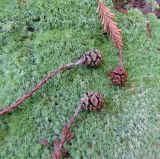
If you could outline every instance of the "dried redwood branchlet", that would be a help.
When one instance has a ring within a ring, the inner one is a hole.
[[[7,114],[12,112],[17,108],[27,99],[31,96],[45,84],[54,76],[59,73],[63,71],[74,67],[75,66],[81,65],[83,64],[87,66],[94,67],[98,66],[101,62],[103,58],[102,52],[96,49],[95,50],[91,50],[86,52],[78,61],[72,63],[66,64],[52,72],[48,75],[34,87],[31,91],[27,93],[16,101],[16,102],[10,105],[6,108],[4,110],[0,110],[0,116]]]
[[[117,23],[115,21],[115,17],[113,13],[111,12],[109,8],[105,6],[104,2],[102,0],[98,0],[98,10],[100,14],[101,20],[101,22],[103,26],[105,32],[107,32],[110,37],[111,40],[115,47],[118,49],[119,53],[119,66],[109,73],[109,77],[112,82],[113,85],[122,86],[124,86],[126,81],[127,81],[127,73],[124,67],[123,54],[123,42],[122,38],[121,31],[118,27]],[[121,7],[122,2],[118,0],[113,1],[120,7]]]
[[[67,124],[64,128],[61,135],[61,139],[59,140],[55,140],[54,143],[54,150],[52,154],[52,159],[61,159],[63,157],[64,149],[64,144],[68,142],[72,139],[73,135],[71,131],[71,128],[75,120],[75,119],[81,111],[86,110],[93,111],[97,110],[101,110],[103,108],[104,104],[104,98],[102,94],[98,92],[92,93],[94,92],[88,92],[86,93],[85,93],[81,100],[80,104],[77,108],[75,112]]]
[[[100,0],[98,0],[98,11],[100,15],[101,21],[101,22],[103,26],[104,31],[106,32],[112,41],[112,42],[116,48],[121,49],[123,48],[123,43],[121,34],[121,30],[118,27],[116,22],[115,21],[115,17],[113,13],[111,12],[109,8],[105,6],[104,2],[103,2]]]

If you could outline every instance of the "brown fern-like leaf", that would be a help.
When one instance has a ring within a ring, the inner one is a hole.
[[[123,47],[123,43],[121,34],[121,30],[117,27],[117,23],[115,21],[115,17],[113,13],[111,13],[110,9],[106,7],[104,3],[102,1],[98,0],[98,11],[100,14],[102,24],[104,27],[104,31],[107,32],[111,39],[115,47],[116,47],[121,50]]]

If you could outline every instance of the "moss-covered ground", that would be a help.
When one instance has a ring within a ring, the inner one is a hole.
[[[11,114],[0,117],[0,159],[51,159],[50,153],[53,147],[45,147],[38,143],[41,139],[48,139],[51,144],[55,138],[59,138],[63,127],[74,111],[82,95],[89,90],[102,92],[106,99],[105,108],[100,112],[82,112],[77,119],[76,123],[73,128],[74,137],[70,145],[65,145],[73,159],[156,159],[160,158],[160,55],[160,21],[152,14],[148,15],[148,18],[151,22],[153,35],[152,39],[147,38],[146,29],[146,16],[144,16],[137,10],[130,10],[128,14],[123,15],[113,9],[111,1],[105,2],[116,16],[116,20],[123,33],[123,37],[125,45],[124,51],[125,65],[129,75],[128,82],[125,87],[121,88],[113,86],[107,76],[107,72],[116,67],[118,62],[117,50],[113,46],[111,42],[103,32],[99,17],[96,13],[97,4],[96,0],[36,0],[26,0],[26,3],[21,3],[17,0],[0,0],[0,109],[4,108],[35,86],[44,76],[65,63],[77,60],[87,50],[95,48],[100,49],[104,54],[104,60],[101,66],[95,69],[91,69],[84,66],[63,72],[52,79],[39,91],[21,105],[21,107]]]

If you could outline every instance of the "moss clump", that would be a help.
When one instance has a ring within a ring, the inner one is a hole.
[[[160,154],[158,146],[160,142],[159,139],[160,124],[159,119],[160,73],[159,69],[160,53],[159,55],[160,38],[159,29],[160,23],[152,14],[148,16],[152,26],[153,35],[152,39],[147,39],[145,17],[137,10],[130,10],[128,14],[122,16],[118,11],[112,10],[116,15],[116,20],[122,30],[125,43],[125,48],[124,52],[126,68],[129,74],[128,83],[126,87],[121,89],[113,86],[110,81],[106,76],[106,72],[108,72],[117,66],[117,53],[112,44],[103,32],[98,16],[95,12],[97,6],[96,1],[85,0],[81,1],[75,0],[41,1],[29,0],[24,4],[20,3],[16,0],[0,0],[0,88],[0,107],[3,108],[8,104],[13,102],[19,97],[32,88],[42,77],[61,65],[77,59],[87,50],[96,48],[104,52],[104,61],[102,65],[96,69],[90,69],[85,66],[64,72],[53,79],[32,97],[25,102],[20,108],[10,115],[5,116],[0,118],[0,158],[7,159],[21,159],[32,158],[37,159],[41,158],[46,159],[50,159],[50,149],[46,148],[39,144],[40,139],[47,139],[51,142],[58,137],[63,127],[73,112],[82,94],[89,90],[94,91],[98,91],[104,94],[107,100],[106,105],[101,113],[90,113],[84,112],[78,117],[77,124],[73,129],[75,137],[67,148],[74,159],[87,158],[107,158],[111,159],[115,158],[159,158]],[[26,28],[33,27],[33,32]],[[109,7],[112,2],[108,2]]]

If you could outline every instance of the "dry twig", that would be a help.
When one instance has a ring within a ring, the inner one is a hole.
[[[150,39],[152,36],[152,31],[150,21],[147,20],[146,23],[147,35]]]
[[[54,150],[52,154],[52,159],[61,159],[63,156],[64,148],[64,144],[71,140],[73,136],[72,131],[71,133],[71,128],[75,120],[75,119],[82,110],[91,110],[89,111],[101,110],[103,107],[104,103],[104,99],[103,95],[102,95],[98,92],[92,93],[94,92],[87,92],[83,97],[80,104],[77,108],[75,112],[71,118],[68,123],[64,128],[62,132],[61,139],[59,140],[55,140],[54,143]]]
[[[87,66],[94,67],[100,64],[102,60],[102,54],[99,50],[95,49],[95,50],[88,51],[83,55],[81,59],[73,63],[66,64],[56,70],[52,72],[48,75],[40,82],[29,92],[27,93],[16,101],[15,103],[10,105],[6,108],[4,110],[0,110],[0,116],[7,114],[12,112],[17,108],[27,99],[31,96],[45,84],[54,76],[58,73],[63,72],[61,71],[66,70],[78,65],[85,64]]]

